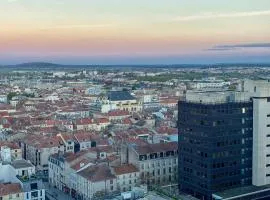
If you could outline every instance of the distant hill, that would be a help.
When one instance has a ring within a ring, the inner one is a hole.
[[[227,63],[205,64],[173,64],[165,65],[167,64],[145,65],[124,64],[118,65],[103,65],[99,64],[95,65],[96,64],[84,65],[80,65],[70,64],[72,65],[64,64],[60,64],[45,62],[31,62],[27,63],[24,63],[12,65],[0,65],[1,69],[5,68],[14,69],[29,69],[33,70],[34,68],[39,69],[57,69],[55,68],[62,69],[69,69],[69,70],[77,68],[78,69],[93,68],[97,69],[108,68],[119,68],[117,69],[126,68],[135,68],[133,69],[140,68],[146,68],[150,69],[161,68],[220,68],[241,67],[249,67],[247,68],[256,67],[270,67],[270,63]]]
[[[45,67],[43,68],[50,67],[58,67],[67,66],[65,65],[57,64],[53,63],[43,62],[27,62],[29,63],[24,63],[9,65],[0,65],[0,67],[18,68],[32,68],[37,67],[35,68],[40,68]]]
[[[48,67],[57,66],[55,67],[60,66],[58,67],[63,66],[63,65],[53,63],[43,62],[30,62],[28,63],[23,63],[14,65],[14,66],[21,67]]]

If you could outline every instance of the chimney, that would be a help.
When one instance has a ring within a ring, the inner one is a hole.
[[[84,163],[80,163],[80,168],[84,167],[86,165]]]

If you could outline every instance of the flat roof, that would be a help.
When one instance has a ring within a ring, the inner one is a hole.
[[[235,198],[247,196],[253,194],[259,193],[265,191],[269,191],[270,193],[270,184],[262,186],[254,186],[254,185],[239,187],[235,188],[226,190],[221,192],[214,193],[212,196],[216,198],[224,199],[233,199]]]
[[[31,163],[25,160],[16,160],[12,162],[11,165],[16,169],[25,168],[29,167],[33,167],[34,165]]]

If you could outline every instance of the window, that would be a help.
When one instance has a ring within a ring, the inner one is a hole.
[[[37,183],[31,183],[30,186],[31,190],[37,190],[38,188]]]
[[[267,117],[270,117],[270,114],[267,114]]]
[[[270,164],[266,164],[266,167],[270,167]]]
[[[270,174],[266,174],[266,177],[270,177]]]
[[[267,137],[270,137],[270,134],[267,134]]]
[[[111,186],[111,190],[113,190],[113,186]]]
[[[244,108],[242,108],[242,114],[246,113],[246,109]]]
[[[270,154],[267,154],[266,157],[270,157]]]
[[[267,144],[266,147],[270,147],[270,144]]]

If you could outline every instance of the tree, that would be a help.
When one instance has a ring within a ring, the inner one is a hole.
[[[15,92],[10,92],[7,96],[8,103],[11,99],[12,100],[13,97],[17,96],[17,93]]]

